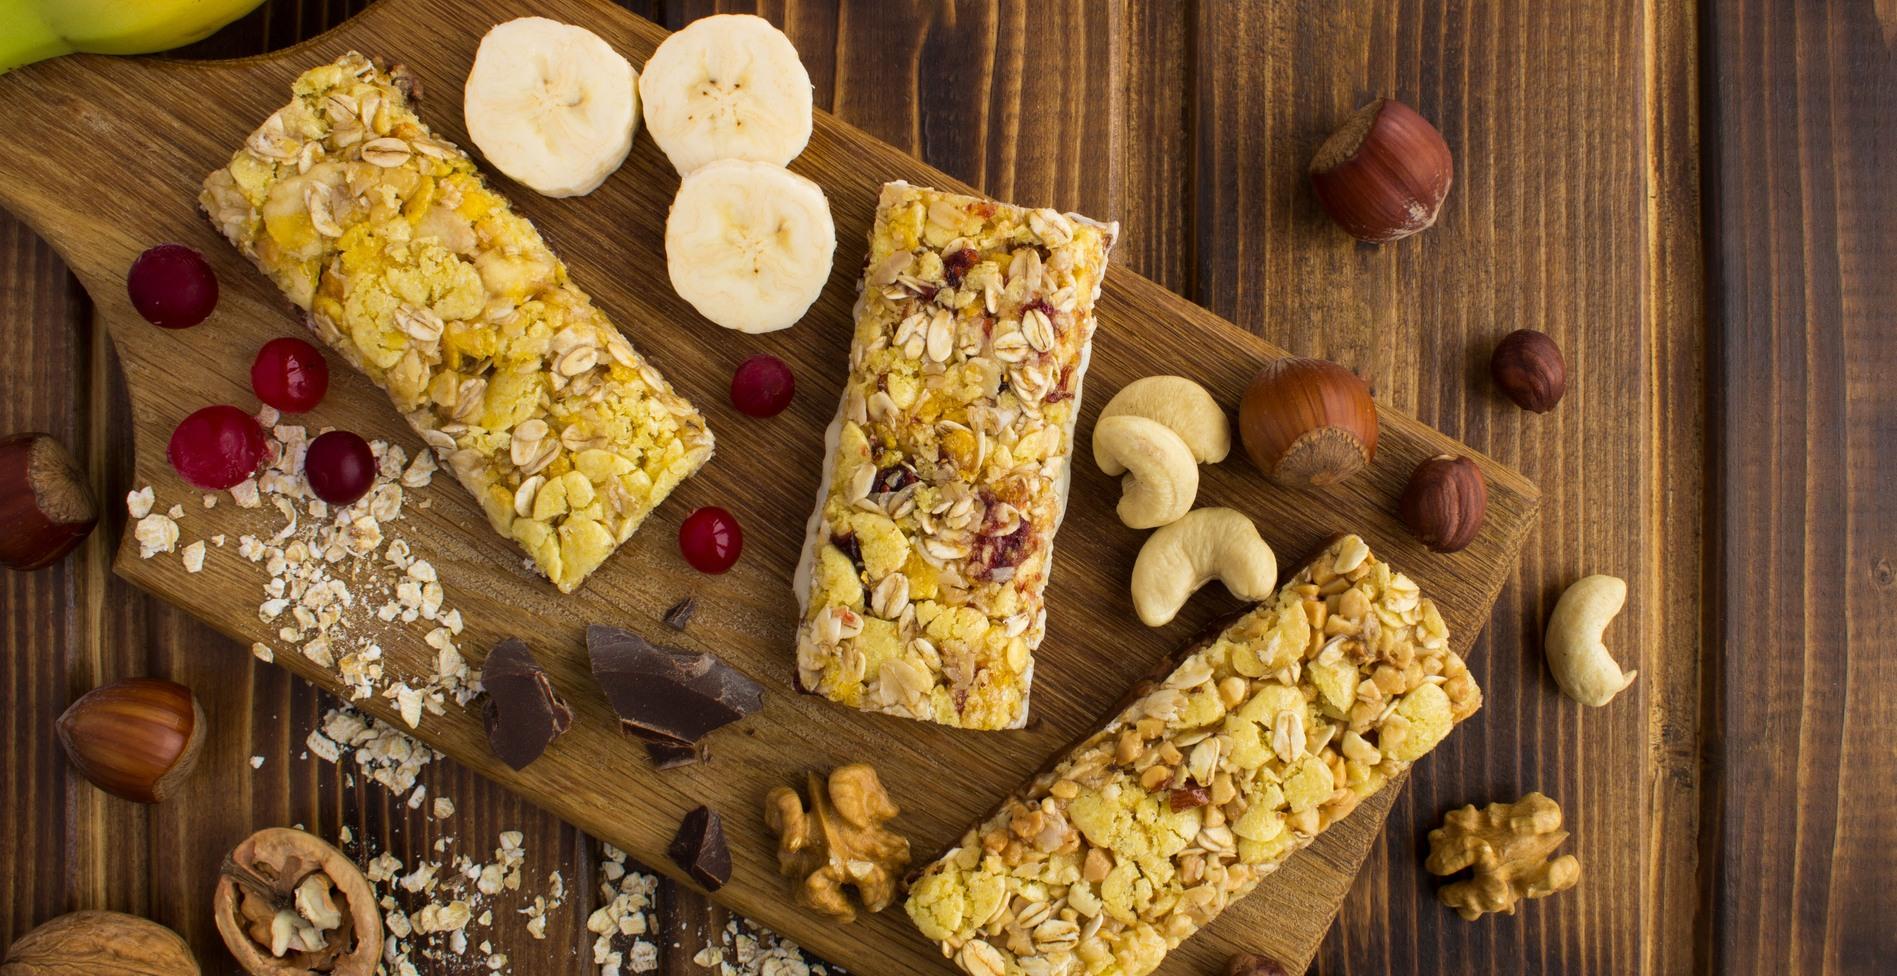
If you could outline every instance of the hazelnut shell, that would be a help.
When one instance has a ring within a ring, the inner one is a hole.
[[[44,433],[22,433],[0,439],[0,565],[22,572],[46,567],[71,552],[91,533],[98,520],[98,507],[88,485],[69,452],[55,439]]]
[[[1289,488],[1331,485],[1357,472],[1374,457],[1378,432],[1377,411],[1366,382],[1337,363],[1311,358],[1289,357],[1265,363],[1245,391],[1239,409],[1239,430],[1248,455],[1266,477]]]
[[[159,803],[193,770],[206,727],[204,714],[188,687],[163,679],[145,677],[120,680],[96,688],[77,699],[56,721],[56,734],[73,766],[91,783],[108,793],[136,802]]]
[[[1491,358],[1490,366],[1492,378],[1502,392],[1521,408],[1538,413],[1545,413],[1554,408],[1565,395],[1567,375],[1565,359],[1559,347],[1551,337],[1539,331],[1524,329],[1509,334],[1497,346]]]
[[[60,976],[83,973],[87,976],[197,976],[202,971],[185,941],[171,929],[143,918],[110,911],[85,910],[58,916],[19,937],[6,951],[4,963],[0,963],[0,976]]]
[[[1439,130],[1411,108],[1393,99],[1380,98],[1359,109],[1321,145],[1310,166],[1310,177],[1319,202],[1336,223],[1355,238],[1372,243],[1388,243],[1432,227],[1453,181],[1453,157]]]
[[[1485,518],[1487,497],[1485,480],[1478,465],[1468,458],[1444,455],[1422,462],[1413,472],[1400,502],[1399,513],[1409,532],[1433,551],[1447,553],[1463,550],[1475,539]]]

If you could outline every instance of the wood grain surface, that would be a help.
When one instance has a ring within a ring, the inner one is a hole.
[[[758,11],[786,27],[811,70],[819,106],[997,196],[1051,199],[1127,222],[1117,260],[1296,352],[1365,356],[1380,397],[1528,472],[1543,488],[1542,523],[1471,661],[1490,704],[1434,756],[1397,805],[1312,969],[1324,973],[1874,972],[1897,952],[1891,917],[1893,618],[1890,373],[1893,201],[1885,123],[1893,98],[1897,10],[1881,0],[1520,4],[1501,0],[1277,3],[773,1],[716,5]],[[119,514],[77,556],[47,572],[0,576],[0,664],[10,707],[0,733],[10,772],[0,783],[0,940],[74,906],[145,912],[185,931],[217,973],[232,973],[204,913],[210,862],[256,823],[300,822],[328,835],[344,824],[403,857],[428,850],[427,825],[335,767],[296,756],[326,699],[108,572]],[[44,243],[0,215],[0,300],[14,345],[0,361],[0,430],[48,429],[75,445],[104,496],[130,488],[130,421],[118,369],[79,289]],[[1292,174],[1335,117],[1375,93],[1404,97],[1439,123],[1458,155],[1458,180],[1440,228],[1391,249],[1357,249],[1330,234]],[[69,700],[99,680],[144,671],[192,682],[238,743],[207,759],[179,805],[148,811],[102,797],[68,772],[46,728]],[[1465,924],[1438,905],[1420,868],[1422,835],[1450,805],[1509,797],[1537,787],[1563,802],[1586,873],[1580,887],[1509,916]],[[596,843],[449,761],[424,778],[459,807],[454,829],[471,836],[523,828],[533,867],[579,879],[573,912],[554,913],[544,942],[504,915],[493,930],[520,972],[585,973]],[[1643,675],[1610,709],[1586,711],[1559,697],[1539,660],[1538,621],[1569,578],[1593,570],[1625,575],[1634,591],[1609,640]],[[1544,418],[1515,413],[1480,378],[1488,341],[1521,324],[1550,330],[1577,369],[1568,402]],[[280,47],[338,21],[362,3],[277,0],[189,54],[219,57]],[[663,971],[702,974],[690,958],[726,918],[683,886],[663,885]],[[634,7],[674,29],[714,5],[667,0]]]
[[[1897,963],[1897,821],[1891,784],[1897,765],[1897,426],[1893,379],[1897,371],[1897,261],[1897,182],[1889,120],[1897,99],[1897,4],[1778,4],[1749,1],[1722,4],[1708,34],[1708,189],[1712,480],[1723,488],[1711,516],[1706,736],[1704,952],[1710,968],[1727,973],[1889,972]]]

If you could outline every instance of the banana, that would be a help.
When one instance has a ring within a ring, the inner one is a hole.
[[[829,277],[837,241],[826,197],[816,183],[774,164],[741,160],[723,160],[705,164],[684,178],[665,225],[668,273],[675,290],[702,314],[724,328],[752,334],[779,330],[795,324],[815,301]]]
[[[753,15],[713,15],[696,21],[664,40],[647,63],[639,83],[647,128],[682,176],[718,159],[742,159],[785,165],[806,146],[812,131],[812,84],[790,40],[768,21]]]
[[[259,0],[0,0],[0,73],[37,61],[77,51],[107,54],[134,54],[167,50],[200,40],[259,6]]]
[[[469,134],[488,162],[512,179],[549,197],[588,195],[621,166],[629,152],[639,120],[636,71],[608,43],[589,30],[541,17],[525,17],[498,24],[483,37],[465,87],[464,114]]]

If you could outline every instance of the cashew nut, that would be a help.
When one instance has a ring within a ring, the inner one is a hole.
[[[1273,550],[1262,540],[1250,519],[1230,508],[1207,508],[1195,510],[1150,535],[1136,559],[1132,577],[1132,594],[1137,615],[1147,626],[1158,627],[1170,622],[1192,593],[1216,577],[1233,595],[1250,602],[1269,598],[1277,581],[1277,566]]]
[[[1145,417],[1125,415],[1100,420],[1095,427],[1092,441],[1097,465],[1108,475],[1124,474],[1122,481],[1123,496],[1116,510],[1123,523],[1132,528],[1151,528],[1172,523],[1189,511],[1196,496],[1199,480],[1198,467],[1184,441],[1167,426]]]
[[[1224,410],[1203,386],[1185,377],[1162,375],[1142,378],[1125,386],[1114,395],[1100,415],[1100,419],[1124,415],[1142,416],[1159,422],[1178,434],[1198,463],[1216,463],[1225,459],[1231,448],[1230,425]]]
[[[1604,575],[1592,575],[1575,582],[1564,591],[1550,616],[1546,632],[1545,649],[1550,669],[1563,692],[1576,701],[1589,706],[1603,706],[1634,681],[1637,671],[1623,673],[1602,642],[1603,632],[1624,605],[1627,589],[1624,580]]]

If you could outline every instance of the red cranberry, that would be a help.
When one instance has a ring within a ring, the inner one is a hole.
[[[378,464],[368,443],[358,435],[350,431],[336,430],[321,434],[309,443],[305,457],[305,474],[311,488],[318,497],[333,505],[346,506],[363,497],[374,484]]]
[[[210,315],[218,302],[219,290],[215,274],[199,252],[183,244],[167,243],[148,249],[135,260],[128,273],[128,292],[135,309],[152,324],[169,329],[183,329],[197,325]]]
[[[313,409],[326,394],[329,377],[326,361],[319,350],[305,341],[290,336],[269,341],[260,349],[251,369],[252,389],[261,401],[285,413],[300,413]]]
[[[699,571],[710,574],[721,574],[730,569],[739,558],[743,547],[743,535],[738,523],[728,511],[712,505],[695,510],[681,524],[679,535],[680,549],[686,561]]]
[[[762,418],[774,416],[786,408],[794,395],[794,379],[788,366],[776,357],[760,353],[742,362],[733,375],[730,394],[732,402],[741,412],[754,417]]]
[[[224,490],[239,484],[254,474],[263,460],[267,442],[263,429],[253,417],[235,406],[216,404],[193,413],[177,426],[168,444],[168,459],[176,471],[190,484],[205,490]]]

